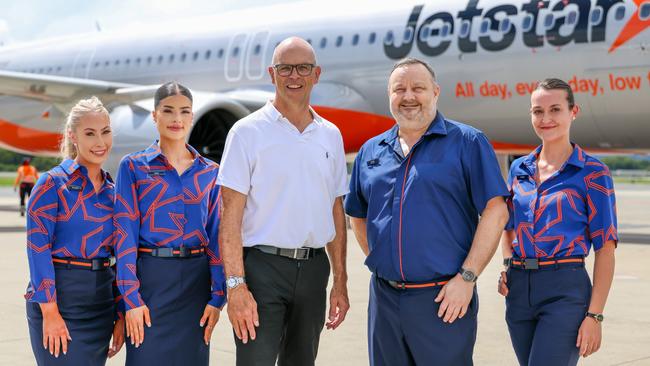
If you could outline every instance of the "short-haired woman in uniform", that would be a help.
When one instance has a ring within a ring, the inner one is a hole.
[[[42,175],[35,185],[27,208],[27,251],[30,273],[30,283],[25,296],[30,337],[36,362],[39,366],[50,365],[99,366],[119,351],[124,341],[124,315],[118,315],[114,287],[113,216],[114,184],[109,174],[101,168],[111,151],[112,133],[108,111],[95,96],[78,102],[70,111],[63,133],[62,150],[63,162]],[[109,346],[112,335],[113,343]]]
[[[117,178],[115,223],[118,277],[118,285],[123,295],[126,309],[127,353],[127,365],[208,365],[210,337],[225,301],[224,276],[217,242],[219,218],[219,188],[216,183],[218,165],[202,156],[186,142],[192,123],[192,96],[189,90],[178,83],[170,82],[161,86],[155,93],[153,119],[159,133],[159,139],[146,149],[125,156],[120,164]]]
[[[546,79],[540,83],[531,96],[531,116],[533,129],[543,143],[533,152],[514,161],[510,169],[508,184],[511,190],[510,206],[512,215],[501,240],[506,270],[500,275],[498,291],[506,297],[506,319],[515,353],[521,365],[576,365],[580,356],[586,357],[598,350],[601,346],[603,313],[613,277],[615,260],[614,253],[617,242],[617,225],[613,182],[607,166],[570,140],[570,127],[581,111],[574,101],[573,92],[567,83],[558,79]],[[593,276],[593,287],[585,267],[585,259],[592,247],[595,253]]]

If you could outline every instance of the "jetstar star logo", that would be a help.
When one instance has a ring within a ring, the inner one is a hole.
[[[633,6],[634,10],[609,50],[610,53],[648,28],[650,24],[650,0],[529,0],[519,6],[507,3],[497,5],[488,9],[479,7],[479,0],[470,0],[464,8],[455,15],[445,10],[431,15],[419,23],[424,5],[414,5],[404,30],[403,38],[389,31],[384,41],[384,52],[390,59],[400,59],[407,56],[415,43],[418,50],[426,56],[434,57],[446,53],[455,38],[458,50],[464,53],[474,53],[480,48],[487,51],[495,52],[507,49],[515,42],[517,32],[521,32],[521,39],[526,47],[534,49],[547,45],[561,47],[572,42],[577,44],[605,42],[608,22],[623,21]]]
[[[637,8],[616,39],[611,46],[609,50],[610,54],[612,52],[629,40],[643,31],[650,26],[650,1],[642,0],[633,0]]]

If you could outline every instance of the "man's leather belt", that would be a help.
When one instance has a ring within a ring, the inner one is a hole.
[[[101,258],[91,258],[93,259],[80,258],[66,257],[62,258],[56,257],[52,257],[52,261],[55,267],[62,268],[71,268],[84,269],[94,271],[98,271],[106,269],[114,265],[115,263],[115,257],[111,257]]]
[[[506,266],[520,269],[533,270],[549,266],[558,265],[580,263],[584,263],[585,261],[584,257],[567,257],[563,258],[551,259],[529,258],[508,258],[503,261]]]
[[[187,258],[199,256],[205,254],[205,247],[198,246],[196,247],[186,247],[174,248],[162,247],[158,248],[138,247],[138,253],[148,255],[155,257],[168,258]]]
[[[324,252],[325,248],[305,248],[307,247],[292,249],[280,248],[272,246],[266,245],[256,245],[256,246],[251,247],[268,254],[272,254],[298,260],[307,260],[314,257],[317,253]]]
[[[447,278],[425,282],[402,282],[398,281],[388,280],[378,277],[380,279],[388,284],[392,287],[399,290],[426,288],[443,286],[448,283],[451,278]]]

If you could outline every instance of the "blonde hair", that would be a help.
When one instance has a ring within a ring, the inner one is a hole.
[[[109,113],[102,103],[96,96],[92,96],[91,98],[79,100],[71,109],[66,119],[62,134],[63,135],[61,143],[61,154],[63,159],[74,159],[77,155],[77,150],[72,140],[69,135],[71,132],[75,132],[82,118],[91,113],[100,113],[109,116]]]

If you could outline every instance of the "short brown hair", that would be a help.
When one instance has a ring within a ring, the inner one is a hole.
[[[416,65],[418,64],[424,66],[431,75],[435,84],[436,78],[435,73],[431,66],[426,62],[422,60],[415,58],[411,57],[407,57],[399,61],[394,64],[389,76],[397,69],[403,67],[411,65]]]

